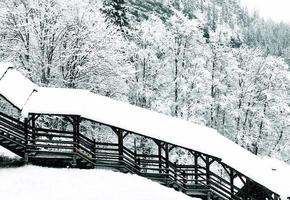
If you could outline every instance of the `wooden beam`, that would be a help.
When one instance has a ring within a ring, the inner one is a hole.
[[[207,157],[205,158],[206,164],[206,182],[209,187],[210,185],[210,162],[209,157]]]
[[[159,172],[161,175],[162,171],[162,148],[160,142],[158,145],[158,156],[159,168]]]
[[[187,194],[186,193],[186,186],[187,182],[186,177],[186,173],[184,169],[182,172],[183,182],[182,180],[183,186],[184,190],[183,188],[183,193]]]
[[[97,139],[93,138],[93,147],[92,145],[93,156],[92,156],[95,162],[96,156],[96,140]]]
[[[168,184],[169,179],[168,181],[169,178],[169,150],[168,143],[165,143],[164,147],[165,149],[165,159],[166,163],[165,161],[166,169],[166,175],[167,173],[166,178],[166,182],[167,186]]]
[[[233,198],[234,192],[234,170],[232,169],[230,169],[230,175],[229,173],[230,177],[230,187],[231,195]]]
[[[36,123],[35,125],[36,119],[35,121],[36,117],[35,119],[35,114],[31,114],[31,123],[32,135],[32,139],[31,137],[32,141],[33,139],[32,144],[35,144],[35,141],[34,141],[36,138],[35,134],[36,132]]]
[[[28,118],[25,118],[24,121],[24,128],[25,134],[24,132],[25,136],[25,148],[24,157],[25,163],[28,163],[29,162],[29,158],[27,150],[28,146],[28,140],[29,136],[28,133],[29,135],[28,129],[28,125],[29,121],[28,123]]]
[[[72,116],[64,116],[65,119],[67,119],[67,121],[71,123],[72,127],[74,124],[74,119],[69,118]],[[73,116],[72,118],[74,118]]]
[[[123,161],[123,138],[124,140],[123,132],[125,132],[121,129],[116,127],[110,126],[111,128],[117,136],[118,143],[118,147],[119,161]]]
[[[168,143],[165,143],[165,152],[166,166],[167,170],[169,167],[169,150]]]
[[[41,115],[42,114],[37,114],[31,113],[28,115],[34,116],[34,120],[36,121]],[[28,118],[27,122],[29,125],[30,122],[33,118],[31,116],[30,118]]]
[[[221,165],[228,175],[230,176],[230,169],[227,168],[227,166],[225,166],[222,162]]]
[[[124,131],[123,139],[130,134],[130,132]]]
[[[175,147],[175,145],[171,145],[170,149],[169,147],[169,152],[171,152]]]
[[[118,147],[119,157],[119,161],[123,161],[123,132],[121,130],[117,130],[117,134],[116,132],[118,139]]]
[[[195,184],[198,184],[198,159],[199,155],[196,151],[194,154],[194,160],[195,168],[194,166],[195,180]]]
[[[206,156],[202,155],[204,154],[200,154],[199,157],[203,160],[205,164],[210,161],[207,159],[210,157]],[[204,159],[204,157],[205,157],[205,158]]]
[[[242,181],[244,185],[246,184],[246,180],[244,180],[244,178],[247,179],[246,177],[242,177],[241,174],[237,173],[236,172],[236,177],[237,177]]]
[[[79,136],[80,132],[79,128],[80,124],[80,116],[76,116],[78,115],[71,117],[73,118],[72,122],[73,122],[72,126],[73,125],[73,152],[76,153],[78,151],[79,147]],[[74,153],[73,158],[73,166],[76,166],[77,165],[76,156]]]

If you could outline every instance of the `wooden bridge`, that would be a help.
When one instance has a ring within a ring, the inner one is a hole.
[[[89,169],[100,168],[135,174],[156,181],[165,186],[173,188],[190,196],[208,200],[276,200],[281,199],[279,195],[249,177],[223,162],[220,158],[192,149],[168,142],[152,137],[99,121],[94,120],[77,115],[37,113],[29,112],[27,116],[22,120],[0,112],[0,145],[6,148],[25,159],[26,162],[39,165],[58,167],[72,167]],[[116,136],[110,142],[100,140],[96,141],[93,137],[89,137],[87,132],[89,127],[104,127],[99,129],[104,134],[111,132]],[[155,150],[148,152],[141,151],[133,144],[128,142],[140,137],[150,142],[155,145]],[[191,164],[175,162],[172,151],[177,149],[183,150],[188,153],[188,156],[191,160]],[[2,95],[8,100],[7,96]]]
[[[85,119],[78,116],[63,116],[73,127],[72,131],[55,130],[51,128],[44,128],[36,126],[38,118],[42,115],[36,114],[30,114],[28,118],[23,122],[13,118],[3,113],[0,113],[0,144],[16,154],[26,159],[26,161],[35,164],[58,167],[66,167],[66,166],[90,169],[93,168],[102,168],[109,169],[136,174],[158,182],[164,185],[175,189],[193,197],[199,197],[203,199],[230,199],[234,200],[247,199],[271,199],[276,200],[280,197],[261,185],[223,163],[218,158],[192,150],[187,149],[193,156],[194,160],[194,164],[190,165],[182,165],[170,162],[169,153],[177,146],[152,138],[148,138],[154,141],[158,149],[158,154],[154,155],[138,153],[136,149],[132,150],[126,147],[123,142],[124,138],[130,135],[139,135],[135,133],[113,127],[110,128],[115,132],[118,143],[111,143],[97,142],[80,133],[80,122]],[[213,172],[210,168],[214,163],[218,164],[227,172],[228,180]],[[234,181],[237,177],[244,185],[240,188],[234,185]]]

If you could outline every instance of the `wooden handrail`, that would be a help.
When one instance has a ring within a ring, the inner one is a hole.
[[[39,132],[40,131],[48,133],[54,133],[63,134],[67,134],[71,135],[74,133],[71,131],[58,130],[54,129],[42,128],[35,128],[35,131]]]

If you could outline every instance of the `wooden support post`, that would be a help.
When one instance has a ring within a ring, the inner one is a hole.
[[[72,123],[73,127],[73,151],[74,155],[73,156],[73,166],[75,167],[77,165],[76,154],[79,148],[79,133],[80,129],[79,131],[80,121],[80,116],[73,116],[73,125]]]
[[[230,177],[230,185],[231,195],[233,198],[234,192],[234,173],[233,169],[230,169],[230,175],[229,173]]]
[[[166,169],[169,169],[169,152],[168,143],[165,143],[165,153],[166,165]]]
[[[209,187],[210,185],[210,163],[209,158],[210,157],[206,156],[206,183]]]
[[[92,151],[92,157],[94,160],[95,162],[96,160],[96,142],[95,138],[93,138],[93,142]]]
[[[124,140],[123,131],[121,129],[113,127],[111,127],[113,131],[114,131],[117,136],[118,142],[118,148],[119,162],[122,163],[123,159],[123,138]]]
[[[79,125],[80,123],[79,116],[74,116],[73,119],[73,132],[74,148],[75,150],[79,148]]]
[[[140,172],[140,160],[137,155],[137,142],[135,137],[134,140],[134,160],[136,173],[139,174]]]
[[[194,160],[195,166],[194,170],[195,178],[195,183],[197,186],[198,182],[198,155],[195,151],[194,156]]]
[[[209,191],[207,194],[207,200],[211,200],[211,193]]]
[[[35,122],[36,122],[35,118],[35,114],[31,114],[31,120],[32,134],[32,138],[31,139],[33,140],[32,143],[33,144],[37,143],[35,141],[36,137],[35,132],[36,134],[36,126]]]
[[[250,182],[247,178],[246,180],[246,200],[249,200],[250,198]]]
[[[164,146],[165,153],[165,157],[166,163],[165,162],[166,168],[166,183],[168,186],[169,182],[169,150],[168,143],[165,143]]]
[[[161,175],[162,171],[162,148],[160,143],[158,143],[158,156],[159,168],[159,172]]]
[[[177,167],[177,162],[174,162],[174,179],[176,184],[177,182],[177,172],[178,174]]]
[[[118,141],[118,147],[119,157],[119,161],[123,161],[123,134],[121,130],[119,130],[117,131]]]
[[[28,163],[29,162],[28,149],[28,138],[29,140],[28,133],[29,135],[28,126],[28,120],[26,117],[24,120],[24,128],[25,134],[24,132],[25,136],[25,146],[24,157],[25,163]]]
[[[182,171],[183,183],[183,189],[184,187],[183,191],[186,195],[186,186],[187,182],[186,177],[186,171],[184,170]]]

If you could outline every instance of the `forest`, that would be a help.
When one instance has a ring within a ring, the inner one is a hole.
[[[290,25],[262,19],[257,12],[251,13],[241,6],[240,0],[36,0],[0,0],[0,61],[13,62],[22,73],[41,86],[88,89],[93,92],[145,108],[207,126],[212,128],[241,146],[258,155],[266,155],[280,159],[290,163],[290,74],[289,70],[290,60]],[[9,106],[1,99],[1,108],[10,112]]]

